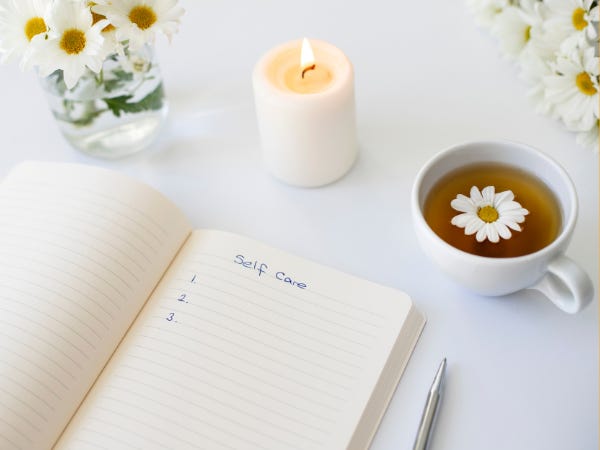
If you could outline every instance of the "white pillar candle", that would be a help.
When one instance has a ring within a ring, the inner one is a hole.
[[[349,60],[339,49],[328,43],[316,40],[310,40],[314,54],[314,61],[310,61],[310,56],[307,51],[301,52],[303,42],[298,40],[280,45],[263,56],[255,66],[253,80],[257,116],[262,145],[263,158],[270,172],[278,178],[289,184],[306,187],[314,187],[330,183],[342,177],[350,168],[356,159],[357,149],[353,69]],[[301,62],[301,53],[309,59]]]

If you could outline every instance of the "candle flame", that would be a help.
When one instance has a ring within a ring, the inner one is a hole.
[[[313,51],[310,43],[307,38],[304,38],[302,43],[301,56],[301,60],[300,65],[303,70],[315,64],[315,60]]]

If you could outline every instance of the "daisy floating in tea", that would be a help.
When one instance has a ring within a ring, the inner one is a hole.
[[[451,223],[460,228],[464,228],[466,236],[475,234],[477,242],[483,242],[487,239],[493,243],[499,242],[500,238],[509,239],[512,235],[510,230],[521,231],[520,223],[525,222],[525,216],[530,212],[514,200],[515,196],[512,191],[508,190],[495,194],[495,186],[487,186],[481,191],[474,185],[470,191],[470,198],[460,193],[451,202],[451,207],[462,213],[451,218]]]

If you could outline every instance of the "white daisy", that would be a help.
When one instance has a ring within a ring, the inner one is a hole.
[[[96,0],[97,4],[93,7],[93,11],[106,17],[117,29],[117,38],[121,41],[128,41],[131,48],[136,49],[148,42],[152,42],[157,31],[163,32],[170,40],[173,34],[177,32],[180,19],[184,12],[183,8],[177,5],[177,0],[123,0],[119,1],[105,0]]]
[[[511,58],[516,57],[532,42],[532,36],[541,31],[543,4],[535,0],[522,0],[519,7],[515,6],[509,6],[499,13],[491,29],[491,33],[499,39],[501,50],[505,56]]]
[[[512,235],[510,229],[521,232],[521,228],[518,224],[524,222],[525,216],[530,212],[522,207],[519,203],[514,200],[514,194],[510,190],[495,194],[495,186],[487,186],[480,192],[478,188],[473,186],[470,192],[470,197],[460,194],[451,201],[451,207],[462,213],[452,218],[451,223],[456,226],[465,229],[465,235],[471,235],[476,234],[476,240],[481,243],[487,239],[493,243],[499,242],[500,238],[509,239]]]
[[[558,57],[554,68],[555,73],[543,79],[546,89],[545,97],[552,105],[557,114],[565,123],[577,127],[581,130],[588,130],[599,117],[599,96],[598,92],[599,58],[594,55],[594,48],[582,49],[578,48],[566,55],[561,53]]]
[[[106,26],[102,29],[102,36],[104,40],[101,52],[105,57],[112,54],[117,53],[122,53],[122,46],[119,42],[116,36],[116,27],[108,21],[106,17],[91,10],[93,25],[97,23],[102,20],[106,20],[108,22]],[[90,9],[97,4],[94,2],[88,1],[87,4]]]
[[[544,0],[549,12],[548,18],[544,25],[546,29],[548,39],[552,40],[556,48],[563,46],[565,51],[573,50],[579,43],[590,42],[597,38],[596,26],[593,22],[598,22],[598,6],[593,6],[593,0]]]
[[[0,51],[3,55],[2,60],[4,62],[10,60],[20,59],[22,69],[27,61],[26,53],[30,46],[33,38],[40,33],[46,33],[48,29],[46,21],[49,14],[50,4],[50,0],[0,0]]]
[[[599,135],[599,124],[600,120],[597,118],[581,122],[571,123],[565,123],[568,130],[577,133],[576,138],[577,143],[598,153]],[[583,122],[586,126],[582,125]]]
[[[595,124],[587,131],[581,131],[577,133],[576,140],[577,143],[584,147],[594,151],[595,153],[599,153],[600,149],[599,134],[599,120],[596,120]]]
[[[491,27],[494,23],[498,16],[509,4],[509,0],[466,0],[467,6],[473,14],[475,21],[479,26],[486,27]]]
[[[46,76],[57,70],[62,70],[67,88],[71,89],[88,68],[96,73],[101,70],[104,57],[101,53],[103,42],[102,31],[109,23],[105,20],[100,20],[94,25],[90,9],[83,3],[67,1],[69,2],[56,2],[53,7],[48,22],[50,30],[46,39],[37,37],[32,40],[34,56],[39,65],[40,76]]]
[[[545,33],[533,33],[530,41],[520,54],[518,60],[521,68],[520,77],[528,83],[529,87],[527,94],[530,99],[536,106],[536,112],[549,115],[553,115],[552,104],[545,98],[545,87],[543,80],[545,77],[554,74],[553,67],[556,57],[555,49],[549,45],[545,37]]]

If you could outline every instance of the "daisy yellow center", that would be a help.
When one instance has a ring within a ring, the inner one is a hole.
[[[131,9],[128,16],[131,22],[137,25],[141,30],[145,30],[151,27],[157,20],[157,16],[153,9],[146,5],[138,5]]]
[[[106,19],[105,15],[98,14],[92,11],[93,25],[94,25],[100,21]],[[103,28],[101,32],[109,32],[115,30],[115,27],[111,24],[109,24]]]
[[[576,84],[579,90],[584,94],[590,96],[594,95],[598,92],[592,81],[588,73],[586,72],[580,72],[576,77]]]
[[[499,215],[497,211],[493,206],[489,205],[483,207],[478,210],[477,214],[480,219],[487,223],[491,223],[496,221],[498,219]]]
[[[73,55],[81,53],[85,49],[86,43],[86,37],[84,32],[80,30],[76,29],[69,29],[64,32],[60,41],[60,48],[68,54]]]
[[[39,17],[33,17],[26,22],[24,29],[25,35],[30,42],[33,38],[33,37],[39,34],[47,31],[47,27],[45,22],[43,18]]]
[[[572,15],[572,23],[576,30],[580,31],[584,29],[588,26],[588,22],[585,19],[585,13],[584,9],[580,8],[576,8]]]
[[[527,26],[524,33],[525,35],[525,42],[528,42],[530,40],[531,36],[531,26]]]

